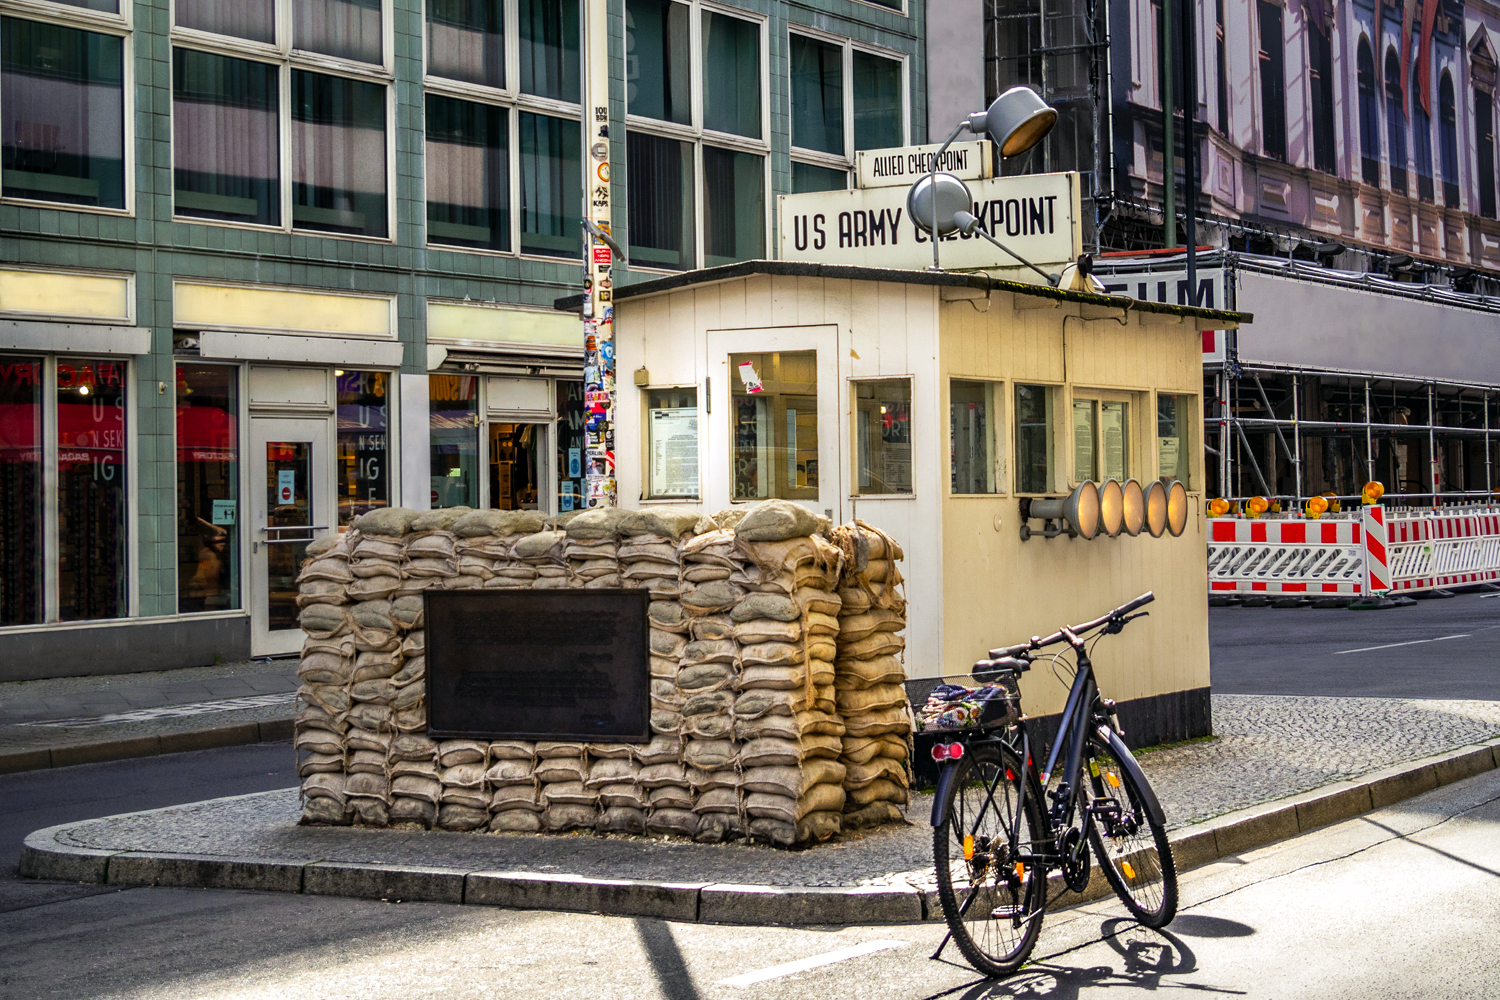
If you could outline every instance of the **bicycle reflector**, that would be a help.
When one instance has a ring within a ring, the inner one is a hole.
[[[964,744],[960,743],[947,744],[935,743],[931,751],[933,759],[938,762],[946,760],[960,760],[964,755]]]
[[[1164,483],[1156,479],[1147,485],[1144,496],[1146,529],[1152,538],[1159,538],[1167,529],[1168,491]]]

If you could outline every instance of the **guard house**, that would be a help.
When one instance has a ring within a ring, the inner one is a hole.
[[[841,522],[858,516],[902,543],[909,610],[907,666],[910,677],[962,676],[988,649],[1097,615],[1148,589],[1158,594],[1150,616],[1102,648],[1098,669],[1103,690],[1122,704],[1122,721],[1139,745],[1209,732],[1209,667],[1202,455],[1202,330],[1238,328],[1250,315],[1070,291],[971,274],[757,260],[637,282],[614,292],[617,475],[621,505],[682,504],[709,512],[770,497],[794,500]],[[1020,517],[1032,499],[1064,496],[1081,481],[1179,479],[1187,488],[1187,523],[1181,536],[1043,537],[1044,522]],[[1022,678],[1030,714],[1059,713],[1067,691],[1043,668]],[[559,309],[579,308],[576,297],[558,301]]]

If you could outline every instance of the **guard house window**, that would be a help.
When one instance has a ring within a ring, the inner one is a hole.
[[[995,433],[997,405],[995,387],[990,383],[951,379],[949,388],[950,410],[950,438],[951,494],[990,494],[999,492],[996,464]]]
[[[1460,205],[1460,194],[1458,182],[1458,156],[1455,95],[1451,75],[1445,70],[1441,75],[1439,87],[1439,116],[1440,158],[1443,187],[1443,202],[1446,207],[1457,209]]]
[[[239,406],[236,368],[225,366],[180,363],[176,368],[177,575],[179,613],[228,610],[240,608]]]
[[[1316,170],[1331,174],[1336,172],[1336,165],[1334,76],[1330,30],[1326,24],[1319,22],[1311,25],[1311,30],[1306,33],[1309,44],[1310,95],[1313,120],[1313,163]]]
[[[1267,0],[1257,0],[1259,19],[1259,46],[1258,57],[1262,121],[1262,147],[1266,156],[1284,160],[1286,155],[1285,58],[1282,7]]]
[[[1129,477],[1129,403],[1125,400],[1102,398],[1086,398],[1074,395],[1072,417],[1074,457],[1073,477],[1075,481],[1091,480],[1102,481],[1112,478],[1122,481]]]
[[[1021,384],[1015,387],[1015,408],[1016,490],[1021,493],[1047,493],[1053,491],[1053,398],[1056,390],[1051,386]]]
[[[1361,178],[1365,184],[1375,187],[1380,185],[1380,125],[1379,106],[1375,86],[1375,72],[1373,58],[1368,40],[1362,36],[1359,42],[1357,58],[1357,84],[1359,100],[1359,117],[1361,156]]]
[[[43,546],[43,374],[43,361],[38,357],[0,357],[0,489],[7,500],[0,508],[0,625],[21,625],[42,622],[44,613]]]
[[[767,499],[817,499],[820,481],[816,351],[730,354],[731,384],[731,496],[736,501]]]
[[[906,143],[907,127],[904,63],[899,59],[847,43],[793,33],[790,37],[791,135],[794,192],[843,189],[858,150],[897,147]]]
[[[1194,396],[1159,393],[1157,400],[1158,475],[1163,480],[1178,479],[1186,488],[1191,489],[1191,457]]]
[[[1422,104],[1420,78],[1417,71],[1420,61],[1413,61],[1410,92],[1413,109],[1413,144],[1416,166],[1418,195],[1420,200],[1430,203],[1434,201],[1432,149],[1432,128],[1431,117]]]
[[[1394,49],[1388,49],[1385,61],[1385,86],[1386,114],[1391,190],[1396,193],[1404,195],[1408,193],[1406,166],[1407,162],[1406,119],[1401,83],[1400,61]]]
[[[277,66],[189,49],[178,48],[173,50],[173,141],[175,212],[181,216],[269,225],[280,225],[279,83]]]
[[[911,396],[912,384],[910,379],[853,381],[855,446],[855,492],[864,495],[898,495],[913,493],[911,423]]]
[[[1478,183],[1480,216],[1492,219],[1496,217],[1495,171],[1493,101],[1490,92],[1476,88],[1474,92],[1474,102],[1476,141],[1476,173]]]
[[[385,372],[336,370],[337,398],[337,474],[335,478],[339,524],[348,527],[356,516],[389,506],[390,374]]]
[[[57,361],[57,503],[59,619],[65,621],[116,618],[128,615],[127,505],[126,422],[126,383],[124,363],[112,360],[71,358]]]
[[[115,35],[3,16],[0,20],[0,165],[0,194],[7,197],[120,210],[127,208],[125,175],[126,125],[124,114],[124,38]]]
[[[697,499],[699,495],[699,446],[697,389],[681,388],[650,389],[645,392],[648,471],[646,489],[646,499]]]
[[[431,506],[435,508],[462,506],[479,508],[478,395],[478,376],[429,375],[430,470]]]

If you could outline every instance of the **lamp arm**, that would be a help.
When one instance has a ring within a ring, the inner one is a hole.
[[[936,224],[937,218],[935,176],[937,172],[937,165],[941,156],[958,137],[965,130],[970,128],[970,122],[966,119],[955,128],[932,158],[929,176],[929,197],[931,209],[931,214],[934,224],[930,234],[933,244],[933,271],[940,270],[939,261],[938,235],[936,231]]]
[[[1056,287],[1056,276],[1049,275],[1034,264],[1014,252],[983,229],[976,229],[976,233],[1044,278],[1050,286]]]

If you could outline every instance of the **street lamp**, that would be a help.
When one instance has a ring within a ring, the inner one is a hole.
[[[986,135],[998,145],[1002,159],[1017,156],[1031,149],[1044,138],[1056,123],[1058,113],[1028,87],[1016,86],[998,96],[985,111],[972,113],[956,127],[932,158],[929,174],[915,183],[908,195],[908,210],[916,225],[929,231],[933,239],[934,255],[933,270],[939,270],[939,237],[962,229],[970,236],[978,221],[956,220],[955,213],[973,207],[967,188],[959,178],[950,174],[944,175],[950,179],[939,186],[937,166],[942,155],[965,129],[979,136]],[[964,203],[953,210],[948,210],[957,195],[957,189],[962,189]],[[985,237],[1013,256],[1017,256],[985,233]]]

